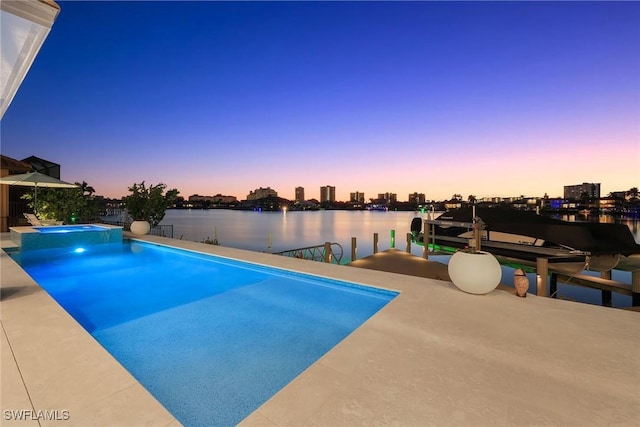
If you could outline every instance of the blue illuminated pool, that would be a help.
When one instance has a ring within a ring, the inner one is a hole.
[[[89,246],[80,254],[69,248],[14,252],[9,254],[166,407],[185,426],[235,425],[248,415],[393,299],[398,293],[238,261],[144,243],[124,241],[125,243]]]
[[[122,227],[107,225],[98,225],[91,224],[87,225],[70,225],[31,227],[10,227],[10,238],[22,251],[39,250],[53,248],[62,248],[67,247],[78,248],[91,245],[110,243],[121,243],[123,239],[123,231]]]
[[[99,232],[107,230],[107,228],[103,226],[91,225],[60,225],[58,226],[36,226],[32,228],[43,234],[56,233],[84,232]]]

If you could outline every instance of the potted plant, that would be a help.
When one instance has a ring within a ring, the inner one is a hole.
[[[162,183],[146,186],[144,181],[139,184],[135,183],[128,189],[130,194],[122,198],[123,204],[133,221],[130,228],[132,233],[139,235],[143,235],[148,233],[152,227],[156,227],[164,217],[166,210],[174,201],[178,193],[177,189],[168,190],[165,194],[166,185]]]

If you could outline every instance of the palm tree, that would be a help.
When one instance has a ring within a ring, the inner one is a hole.
[[[81,183],[76,182],[75,184],[79,186],[82,192],[82,195],[90,196],[94,194],[96,190],[85,181],[81,181],[83,182]]]
[[[635,200],[639,198],[638,197],[639,191],[637,187],[633,187],[627,191],[626,194],[626,195],[630,197],[631,200]]]

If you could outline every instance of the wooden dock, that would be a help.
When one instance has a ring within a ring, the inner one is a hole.
[[[536,252],[534,258],[524,259],[516,257],[512,252],[509,256],[494,253],[494,249],[484,244],[483,249],[497,257],[501,264],[520,266],[536,272],[536,295],[555,298],[557,294],[557,282],[600,290],[602,294],[602,306],[612,306],[612,292],[632,296],[632,310],[640,306],[640,254],[621,258],[616,268],[622,270],[631,272],[632,279],[630,284],[611,280],[611,271],[603,271],[599,277],[582,274],[569,274],[564,270],[560,270],[556,264],[559,260],[556,253],[551,254],[544,251]],[[360,259],[356,259],[357,245],[355,236],[351,240],[351,262],[345,265],[355,267],[446,281],[451,281],[448,272],[448,266],[439,262],[429,261],[428,256],[433,253],[423,250],[423,257],[411,255],[412,233],[406,233],[406,251],[395,249],[395,230],[391,230],[391,248],[378,252],[378,233],[373,234],[373,255]],[[332,243],[327,242],[316,247],[325,249],[321,258],[326,263],[341,259],[343,247],[339,245],[340,257],[332,256]],[[516,294],[513,287],[500,284],[497,288]],[[281,255],[302,253],[302,249],[280,252]],[[560,261],[566,262],[571,260],[564,256]]]
[[[394,248],[390,248],[347,264],[348,266],[389,272],[446,281],[451,281],[448,272],[448,265],[426,259]],[[545,289],[538,292],[538,296],[550,296],[554,299],[557,295],[557,282],[596,289],[602,291],[602,305],[612,307],[612,291],[633,297],[637,295],[633,289],[633,285],[619,282],[606,277],[600,277],[581,274],[571,275],[548,270],[550,282],[547,289],[546,278],[541,279],[541,286]],[[513,287],[501,284],[497,288],[515,293]],[[637,306],[635,299],[632,305]]]
[[[391,248],[354,261],[346,265],[354,267],[370,269],[414,276],[429,278],[439,280],[450,281],[447,265],[437,262],[425,259],[394,248]]]

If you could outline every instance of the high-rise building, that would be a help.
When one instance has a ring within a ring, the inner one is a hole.
[[[295,188],[295,202],[304,202],[305,200],[304,188],[299,186]]]
[[[354,192],[350,193],[350,202],[357,203],[364,203],[365,197],[364,193],[360,192]]]
[[[581,199],[585,193],[589,198],[600,198],[600,183],[581,183],[583,184],[564,186],[564,199]]]
[[[414,203],[420,204],[424,204],[426,199],[424,193],[419,193],[415,192],[413,193],[408,195],[408,201]]]
[[[324,186],[320,187],[320,202],[335,202],[335,187],[333,186]]]
[[[389,202],[397,202],[397,194],[395,193],[390,193],[386,192],[388,193],[379,193],[378,196],[378,200],[383,200]]]

